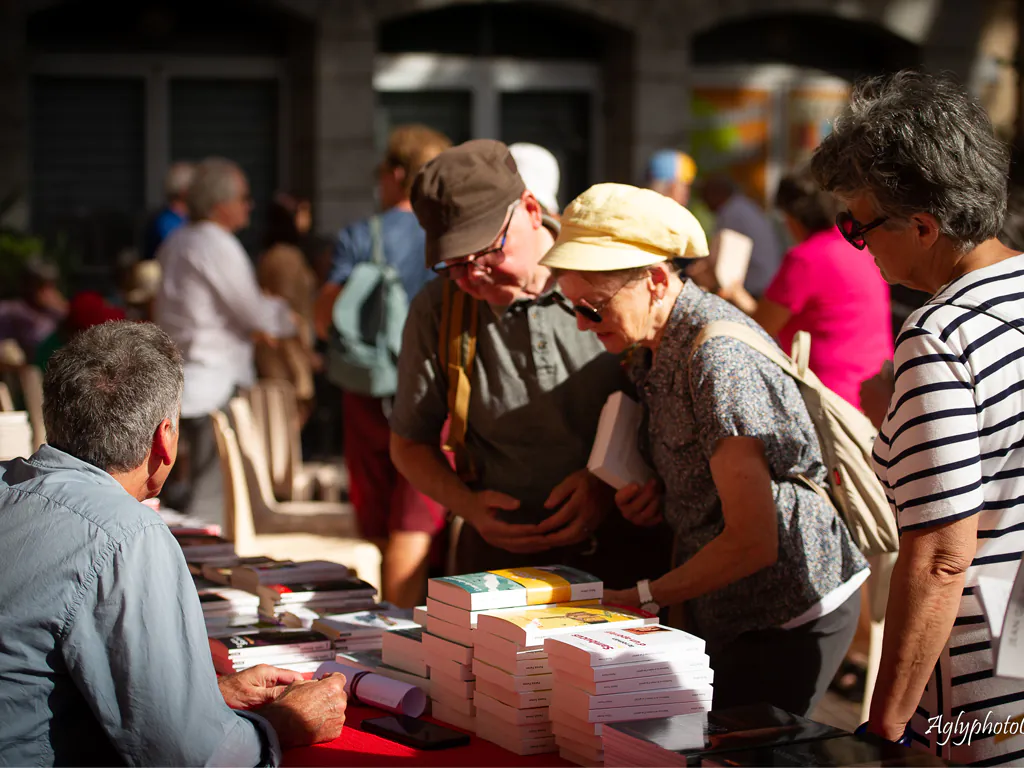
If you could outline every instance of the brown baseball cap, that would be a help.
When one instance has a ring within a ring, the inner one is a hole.
[[[422,168],[414,180],[410,198],[413,209],[426,234],[426,266],[431,267],[440,262],[460,258],[485,249],[492,244],[504,225],[509,206],[521,197],[526,188],[518,172],[516,164],[506,145],[496,140],[480,139],[469,141],[444,151]]]

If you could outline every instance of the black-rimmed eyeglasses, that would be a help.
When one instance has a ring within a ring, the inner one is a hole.
[[[573,305],[565,296],[556,291],[554,295],[554,299],[562,309],[574,316],[578,316],[594,324],[600,324],[603,320],[602,311],[615,297],[620,291],[635,280],[631,278],[618,287],[609,297],[595,305],[591,305],[582,303]]]
[[[504,250],[508,233],[515,210],[520,201],[516,200],[510,207],[507,220],[503,228],[497,245],[493,247],[467,256],[457,261],[443,261],[433,265],[432,270],[437,274],[452,280],[458,280],[465,276],[472,266],[485,271],[502,263],[505,257]]]
[[[835,220],[837,226],[844,237],[851,245],[859,250],[864,250],[866,245],[863,235],[886,222],[890,218],[886,216],[879,217],[866,224],[859,223],[848,210],[838,213]]]

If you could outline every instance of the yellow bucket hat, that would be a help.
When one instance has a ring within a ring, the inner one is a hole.
[[[709,255],[707,237],[697,220],[689,210],[660,193],[623,184],[603,183],[591,187],[570,203],[562,214],[560,235],[540,264],[550,268],[581,271],[609,271],[647,266],[676,258],[700,258]]]

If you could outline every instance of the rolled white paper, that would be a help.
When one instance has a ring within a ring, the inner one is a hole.
[[[314,678],[319,679],[332,672],[340,672],[346,676],[345,693],[364,703],[393,713],[419,717],[426,709],[426,694],[418,687],[336,661],[326,661],[315,671]],[[356,691],[353,695],[352,686],[357,679]]]

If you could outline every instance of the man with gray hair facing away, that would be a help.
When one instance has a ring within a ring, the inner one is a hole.
[[[183,383],[182,358],[170,338],[155,325],[122,321],[103,324],[82,332],[52,357],[44,381],[44,418],[49,441],[30,458],[0,462],[0,726],[0,763],[16,765],[277,765],[283,749],[336,738],[342,729],[346,704],[343,675],[305,682],[300,674],[263,665],[216,679],[199,599],[181,549],[160,517],[140,501],[157,496],[177,456],[177,422]]]
[[[178,230],[162,245],[157,254],[164,276],[155,300],[155,320],[181,349],[184,359],[184,388],[180,426],[186,455],[163,500],[179,511],[214,523],[223,521],[222,484],[210,413],[224,407],[238,388],[250,387],[254,380],[253,339],[287,338],[297,334],[289,307],[283,299],[264,295],[259,288],[252,262],[234,233],[248,226],[252,202],[246,177],[239,166],[227,159],[209,158],[199,163],[186,197],[191,222]]]
[[[157,249],[172,232],[186,223],[188,219],[188,210],[185,196],[194,176],[195,164],[187,162],[175,162],[169,169],[164,181],[166,205],[156,213],[147,225],[143,245],[142,260],[154,259]]]

